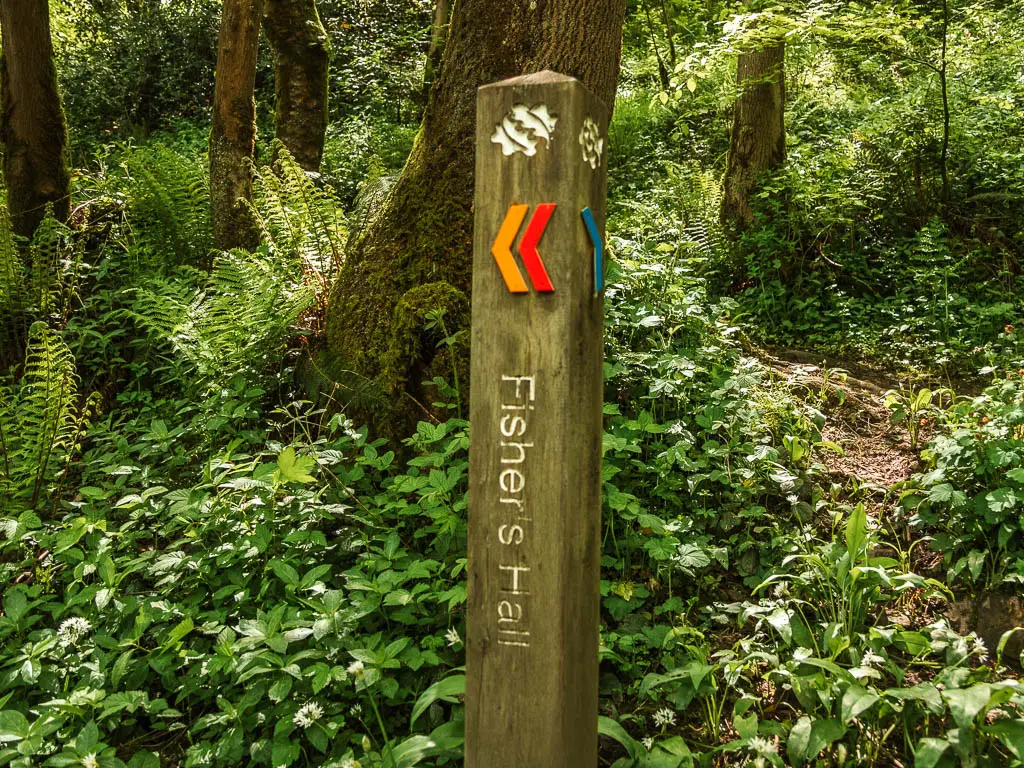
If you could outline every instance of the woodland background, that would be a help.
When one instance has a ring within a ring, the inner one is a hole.
[[[547,67],[578,77],[615,107],[609,134],[609,270],[606,309],[601,665],[601,764],[618,768],[745,765],[1004,766],[1024,763],[1024,684],[1019,680],[1024,570],[1024,293],[1024,5],[1018,0],[748,0],[538,0],[533,4],[488,0],[63,0],[0,0],[5,211],[0,238],[0,766],[330,766],[340,768],[459,764],[463,734],[469,266],[473,101],[477,85]]]

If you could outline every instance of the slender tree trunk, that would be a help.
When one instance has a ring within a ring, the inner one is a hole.
[[[429,96],[430,89],[436,77],[437,70],[441,63],[446,37],[447,39],[450,8],[450,0],[435,0],[430,40],[425,63],[423,89],[422,93],[424,104]]]
[[[281,141],[303,169],[317,172],[321,163],[328,120],[328,69],[330,57],[330,43],[317,11],[315,0],[266,0],[264,26],[274,57],[276,101],[275,136]]]
[[[663,20],[666,30],[666,35],[669,51],[669,61],[673,71],[677,63],[677,55],[674,40],[674,27],[668,7],[665,0],[661,0],[661,7]]]
[[[395,407],[372,414],[376,425],[397,434],[414,418],[425,415],[416,403],[430,403],[436,394],[423,392],[422,382],[442,375],[451,382],[461,366],[460,382],[467,382],[465,346],[438,345],[468,327],[472,251],[475,112],[476,90],[481,85],[547,68],[576,77],[609,105],[613,103],[619,71],[624,0],[545,0],[530,6],[498,0],[456,0],[439,76],[431,91],[420,131],[403,172],[378,214],[353,239],[330,300],[326,324],[328,349],[321,358],[325,372],[375,381]],[[427,318],[427,313],[445,312],[443,330]]]
[[[58,90],[49,21],[48,0],[0,0],[0,30],[3,56],[0,60],[0,88],[2,92],[4,163],[4,171],[8,193],[8,204],[14,231],[21,236],[31,237],[46,211],[47,204],[52,204],[54,215],[62,221],[68,218],[70,207],[70,176],[66,160],[67,130]]]
[[[943,127],[940,164],[941,178],[942,182],[941,201],[943,206],[948,206],[951,194],[951,188],[948,170],[948,161],[950,138],[950,112],[948,92],[948,60],[947,56],[949,15],[948,0],[943,0],[942,7],[943,13],[941,59],[939,71],[943,116]]]
[[[785,131],[784,120],[785,98],[784,69],[785,47],[783,42],[760,50],[743,53],[737,59],[737,82],[741,92],[734,107],[734,117],[721,212],[722,220],[742,229],[748,227],[754,219],[749,197],[758,179],[764,172],[781,166],[785,160]]]
[[[671,85],[669,71],[661,56],[658,46],[653,23],[649,7],[645,4],[644,9],[647,21],[650,40],[657,61],[659,73],[659,80],[663,91],[668,91]]]
[[[252,200],[252,167],[256,137],[254,87],[263,0],[225,0],[220,30],[213,110],[213,122],[210,140],[211,221],[214,244],[218,249],[253,248],[258,244],[258,234],[250,211],[245,202]]]

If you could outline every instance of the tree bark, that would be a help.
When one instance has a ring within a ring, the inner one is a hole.
[[[214,246],[220,249],[257,247],[259,238],[253,218],[246,202],[252,200],[252,164],[254,157],[256,133],[254,92],[260,24],[264,0],[225,0],[220,29],[209,156],[210,162],[211,218]]]
[[[579,79],[609,106],[613,105],[619,70],[625,0],[538,0],[530,5],[494,0],[456,0],[440,72],[429,97],[420,131],[401,176],[378,214],[352,240],[330,300],[326,322],[327,346],[322,368],[329,375],[351,375],[376,382],[392,408],[369,414],[375,426],[396,435],[427,410],[419,406],[436,398],[421,385],[435,376],[468,381],[468,344],[438,346],[468,327],[472,252],[475,113],[476,90],[481,85],[547,68]],[[434,310],[446,313],[443,331],[425,316]]]
[[[328,70],[331,50],[329,40],[318,13],[315,0],[265,0],[264,29],[273,52],[276,102],[275,134],[305,171],[318,171],[321,163],[328,120]]]
[[[448,32],[450,5],[449,0],[435,0],[429,45],[424,68],[424,79],[422,92],[424,104],[428,98],[430,89],[436,77],[436,73],[441,63],[445,42]]]
[[[52,203],[54,215],[63,222],[68,218],[70,207],[70,176],[66,159],[67,129],[58,90],[49,20],[48,0],[0,0],[0,31],[3,55],[0,61],[0,88],[2,92],[4,163],[4,171],[8,193],[8,205],[14,232],[30,238],[46,213],[46,206]]]
[[[784,66],[785,48],[783,42],[760,50],[743,53],[737,59],[737,82],[741,92],[734,107],[734,117],[721,212],[722,222],[728,222],[740,229],[748,227],[753,221],[750,194],[761,175],[766,171],[780,167],[784,163],[786,150],[784,118],[785,100]]]

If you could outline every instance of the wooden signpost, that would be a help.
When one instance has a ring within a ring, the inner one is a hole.
[[[473,273],[467,673],[466,768],[594,768],[597,764],[601,438],[602,434],[603,232],[605,213],[607,108],[576,79],[546,71],[481,87],[477,104],[475,234]]]

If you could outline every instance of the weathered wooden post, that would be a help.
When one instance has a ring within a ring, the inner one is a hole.
[[[605,214],[607,108],[576,79],[546,71],[481,87],[477,104],[475,230],[473,273],[467,679],[466,768],[593,768],[597,765],[600,491],[602,418],[603,268],[601,236]]]

